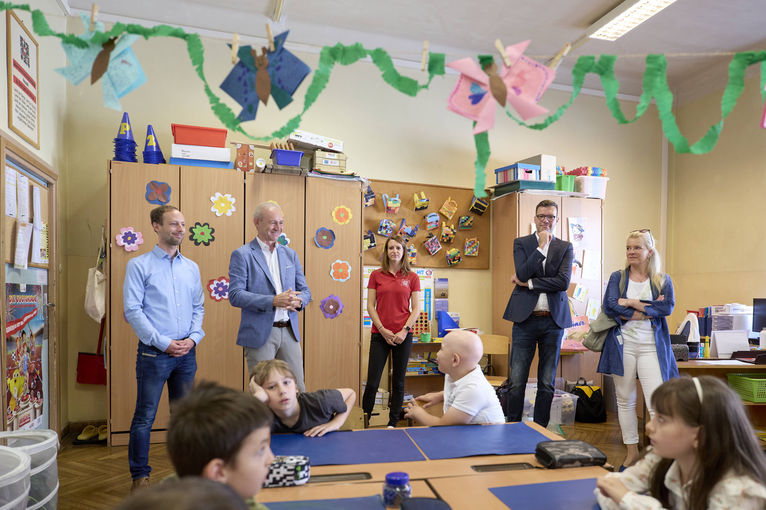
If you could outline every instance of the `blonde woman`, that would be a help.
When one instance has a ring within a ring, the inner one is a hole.
[[[624,271],[625,289],[620,293],[620,281],[623,276],[623,270],[612,272],[604,297],[603,304],[604,312],[619,324],[607,334],[597,371],[613,375],[617,399],[618,417],[627,454],[623,466],[629,466],[639,458],[636,407],[636,377],[640,380],[642,389],[650,415],[654,415],[651,400],[652,392],[665,381],[678,376],[678,370],[672,351],[666,317],[672,313],[674,306],[674,292],[671,278],[660,270],[660,258],[650,231],[645,229],[631,232],[626,241],[626,263]]]

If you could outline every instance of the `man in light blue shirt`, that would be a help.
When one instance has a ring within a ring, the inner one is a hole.
[[[204,297],[198,265],[181,255],[178,248],[185,236],[185,219],[176,207],[165,205],[152,210],[150,214],[151,224],[159,240],[152,251],[131,259],[127,265],[123,292],[124,314],[139,339],[136,365],[137,387],[137,402],[130,430],[129,461],[134,489],[148,486],[151,468],[148,464],[150,434],[164,385],[168,384],[168,394],[171,402],[184,396],[191,388],[197,368],[195,351],[196,346],[203,337]]]

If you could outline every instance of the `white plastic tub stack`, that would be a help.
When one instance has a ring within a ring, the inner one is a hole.
[[[0,446],[0,510],[22,510],[27,508],[27,502],[30,489],[30,470],[31,460],[29,455],[22,451],[16,449]]]
[[[31,457],[30,476],[30,487],[27,508],[31,510],[54,510],[57,506],[57,495],[59,487],[57,465],[57,456],[59,445],[58,436],[55,431],[44,429],[0,432],[0,443],[17,451],[23,452]]]

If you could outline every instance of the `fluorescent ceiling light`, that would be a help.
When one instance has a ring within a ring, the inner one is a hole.
[[[613,41],[624,35],[637,26],[675,2],[675,0],[625,0],[588,28],[587,35],[591,38]]]

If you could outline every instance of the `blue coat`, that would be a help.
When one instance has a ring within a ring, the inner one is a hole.
[[[237,338],[237,344],[248,348],[258,348],[264,345],[271,331],[276,311],[272,303],[276,290],[265,258],[257,239],[235,250],[231,255],[229,270],[229,300],[232,306],[241,308],[241,320]],[[276,248],[278,256],[283,292],[291,288],[300,294],[303,309],[309,303],[311,296],[296,251],[277,243]],[[300,341],[298,311],[288,311],[290,326],[295,338]]]
[[[672,350],[666,317],[672,313],[675,304],[673,284],[670,276],[666,275],[661,293],[651,281],[652,301],[641,301],[649,305],[645,313],[650,320],[653,328],[658,359],[662,376],[664,382],[679,375],[676,363]],[[617,341],[617,335],[621,333],[620,327],[627,322],[621,318],[632,316],[635,309],[618,305],[618,299],[626,297],[628,285],[620,296],[619,287],[621,271],[616,271],[611,274],[604,296],[603,305],[604,313],[617,322],[618,326],[613,327],[609,332],[605,340],[598,367],[597,372],[624,376],[623,357],[623,346]],[[626,268],[626,283],[629,282],[629,268]],[[656,300],[661,295],[665,296],[663,300]]]

